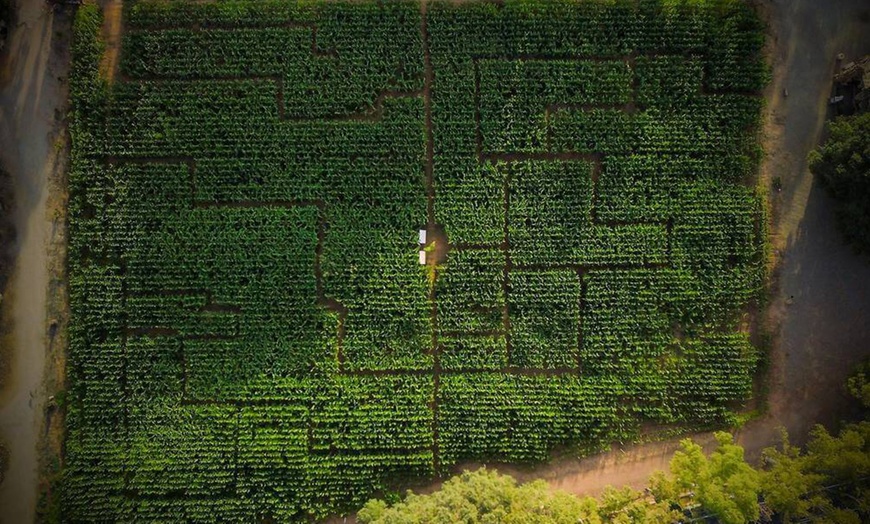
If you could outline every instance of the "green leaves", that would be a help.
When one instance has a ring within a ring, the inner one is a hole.
[[[758,496],[760,491],[760,475],[743,460],[743,448],[734,444],[729,433],[720,432],[715,435],[718,444],[709,457],[705,455],[700,445],[687,438],[681,442],[681,449],[674,454],[670,464],[671,477],[657,476],[652,479],[652,490],[658,500],[681,501],[685,509],[691,509],[696,503],[707,513],[724,523],[738,524],[757,520],[759,516]]]
[[[409,523],[521,524],[526,523],[550,524],[603,523],[663,523],[676,521],[681,516],[663,504],[652,503],[641,494],[631,489],[608,489],[599,501],[589,497],[578,497],[562,491],[554,490],[542,480],[520,485],[511,477],[484,468],[473,472],[467,471],[445,482],[441,489],[429,495],[417,495],[409,491],[407,496],[403,501],[389,506],[381,500],[371,500],[357,514],[359,521],[368,524]]]
[[[757,198],[741,185],[755,170],[751,145],[760,103],[736,91],[753,87],[757,38],[750,13],[729,2],[437,2],[427,4],[425,26],[417,1],[358,2],[225,0],[218,2],[136,2],[126,8],[121,74],[110,88],[98,76],[100,15],[92,5],[78,10],[71,84],[73,155],[70,177],[70,373],[68,514],[71,520],[301,521],[356,509],[373,493],[471,458],[545,461],[556,446],[584,452],[634,438],[643,423],[711,424],[729,420],[734,405],[747,397],[756,355],[738,319],[762,280]],[[482,486],[479,494],[426,516],[518,522],[528,513],[541,522],[653,519],[630,492],[613,492],[601,508],[558,495],[539,508],[540,485],[506,499]],[[446,233],[445,261],[421,270],[417,262],[416,230],[433,225]],[[367,519],[379,520],[391,510],[372,504]],[[708,498],[728,514],[728,503],[712,490]],[[734,489],[752,489],[737,476]]]
[[[858,251],[865,252],[870,249],[870,170],[870,113],[860,115],[838,118],[829,123],[830,135],[826,143],[809,154],[809,165],[813,173],[820,178],[839,202],[837,212],[841,230]]]

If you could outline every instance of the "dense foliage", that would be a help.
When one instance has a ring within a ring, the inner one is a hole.
[[[353,2],[224,0],[215,2],[136,2],[127,4],[119,79],[110,87],[98,76],[100,11],[84,5],[77,14],[71,91],[73,152],[70,179],[70,391],[64,507],[71,520],[303,520],[352,509],[408,476],[428,477],[468,458],[543,461],[556,446],[587,450],[636,437],[645,423],[705,426],[729,422],[748,395],[757,356],[740,317],[763,288],[764,223],[759,199],[751,187],[764,70],[758,55],[762,41],[758,18],[741,2],[598,1],[410,2],[394,0]],[[446,259],[418,266],[417,228],[446,233]]]
[[[641,493],[627,488],[619,489],[607,488],[600,498],[579,497],[552,489],[542,480],[518,486],[513,478],[485,469],[464,473],[445,482],[439,490],[429,495],[417,495],[409,491],[404,499],[391,505],[382,500],[370,500],[357,515],[362,524],[392,524],[579,523],[630,523],[717,522],[725,524],[742,524],[748,522],[778,522],[787,524],[796,522],[854,524],[868,521],[870,512],[870,421],[846,426],[838,436],[833,436],[820,426],[814,429],[805,452],[783,440],[781,447],[765,449],[762,467],[756,470],[743,460],[743,448],[735,444],[727,433],[716,433],[717,445],[708,456],[698,444],[686,439],[671,460],[670,471],[653,474],[648,489]]]
[[[739,524],[757,521],[760,515],[758,496],[760,489],[760,474],[744,461],[743,449],[733,443],[731,435],[719,432],[715,435],[718,445],[707,458],[700,445],[688,439],[682,441],[680,450],[676,452],[670,463],[670,476],[656,474],[651,480],[651,490],[657,501],[664,501],[677,506],[692,507],[696,504],[722,524]]]
[[[870,520],[870,433],[870,422],[864,421],[860,423],[848,425],[835,437],[821,426],[814,427],[805,454],[789,443],[786,436],[780,449],[766,449],[764,455],[761,487],[765,504],[785,522],[808,522],[856,524]]]
[[[841,230],[858,251],[870,254],[870,112],[860,115],[837,118],[829,123],[829,136],[823,146],[810,154],[810,167],[813,173],[820,178],[831,193],[838,201],[836,209]]]
[[[859,400],[865,409],[870,409],[870,359],[858,367],[852,375],[847,381],[846,387],[848,392],[854,397]]]
[[[562,491],[553,491],[543,479],[518,486],[512,477],[485,468],[471,472],[467,471],[445,482],[439,490],[429,495],[419,495],[409,492],[404,500],[391,506],[381,500],[371,500],[358,514],[359,522],[366,524],[500,524],[534,523],[539,524],[575,524],[579,522],[594,524],[609,522],[675,522],[681,515],[664,504],[652,504],[639,493],[629,489],[607,491],[600,501],[589,497],[580,498]]]

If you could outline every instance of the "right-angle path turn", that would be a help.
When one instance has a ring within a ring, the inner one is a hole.
[[[838,53],[845,53],[847,62],[870,52],[870,7],[863,0],[834,0],[823,4],[809,0],[766,0],[762,5],[770,26],[770,55],[774,77],[766,93],[768,102],[764,135],[766,157],[761,171],[768,182],[778,175],[783,183],[783,191],[774,195],[775,217],[772,242],[777,264],[769,316],[773,336],[767,413],[738,430],[737,437],[751,461],[757,459],[764,448],[777,443],[781,426],[787,429],[794,442],[804,442],[808,430],[818,422],[830,427],[849,415],[849,403],[842,386],[854,366],[870,355],[870,327],[865,320],[870,312],[870,263],[854,255],[837,231],[831,200],[807,170],[806,157],[822,138],[831,83]],[[665,468],[680,443],[676,440],[629,446],[584,459],[561,460],[540,468],[522,469],[499,465],[499,469],[525,481],[543,477],[555,488],[594,496],[609,485],[642,487],[654,471]],[[694,435],[695,440],[712,447],[712,433]],[[476,464],[457,465],[457,471]]]

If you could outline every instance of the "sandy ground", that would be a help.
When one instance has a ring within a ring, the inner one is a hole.
[[[9,290],[14,298],[9,319],[13,325],[12,372],[0,398],[0,433],[10,449],[10,466],[6,480],[0,487],[0,521],[11,524],[33,522],[37,491],[39,457],[37,451],[44,405],[43,374],[46,362],[47,338],[46,300],[49,282],[48,249],[53,227],[46,206],[49,196],[47,181],[54,175],[62,150],[55,146],[58,135],[56,119],[63,113],[66,94],[58,77],[67,75],[60,63],[54,15],[44,9],[44,3],[38,0],[19,0],[18,26],[11,34],[8,57],[0,90],[0,154],[15,183],[16,212],[14,218],[18,235],[16,263]]]

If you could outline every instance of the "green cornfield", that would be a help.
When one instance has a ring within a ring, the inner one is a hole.
[[[102,13],[94,4],[80,7],[76,16],[71,79],[69,396],[62,505],[69,521],[294,522],[353,512],[371,496],[440,475],[466,460],[539,463],[558,451],[578,454],[641,438],[645,428],[705,428],[731,423],[749,397],[759,353],[746,328],[765,287],[765,213],[755,182],[765,66],[762,59],[763,25],[745,2],[721,0],[292,1],[288,0],[189,2],[125,1],[120,66],[111,86],[100,74]],[[427,230],[426,265],[418,262],[420,229]]]

